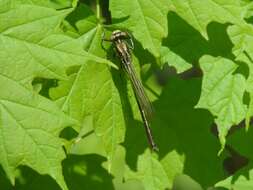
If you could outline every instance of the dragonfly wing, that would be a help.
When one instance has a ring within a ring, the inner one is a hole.
[[[132,84],[136,98],[138,102],[140,108],[142,112],[144,112],[145,115],[148,122],[152,118],[153,112],[152,106],[146,94],[142,83],[137,76],[137,75],[133,66],[132,63],[124,63],[124,69],[126,72]]]
[[[153,111],[152,106],[146,94],[143,86],[141,82],[138,78],[137,76],[134,68],[133,65],[128,63],[129,64],[124,64],[125,71],[126,71],[131,81],[134,91],[137,101],[141,114],[143,122],[144,122],[144,126],[147,137],[152,150],[157,151],[158,151],[158,148],[153,139],[152,134],[150,127],[150,119],[151,121]]]

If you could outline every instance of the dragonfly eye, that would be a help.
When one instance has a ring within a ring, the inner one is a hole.
[[[114,35],[121,33],[123,32],[119,30],[116,30],[111,33]]]

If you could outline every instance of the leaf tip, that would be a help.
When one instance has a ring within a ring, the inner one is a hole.
[[[108,173],[111,174],[112,170],[112,160],[110,156],[107,157],[108,161]]]
[[[221,147],[218,153],[218,155],[219,157],[225,148],[226,140],[224,135],[219,135],[219,139],[221,144]]]
[[[248,122],[246,118],[245,124],[246,122],[245,127],[246,132],[250,131],[249,130],[249,126],[250,128],[249,120]]]
[[[16,177],[12,176],[9,178],[12,185],[13,186],[15,186],[15,178]]]

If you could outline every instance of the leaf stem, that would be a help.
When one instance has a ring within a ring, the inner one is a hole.
[[[96,0],[96,15],[98,20],[100,20],[100,7],[99,0]]]

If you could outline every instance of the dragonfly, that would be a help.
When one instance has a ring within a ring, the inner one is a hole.
[[[109,39],[105,39],[105,33],[103,33],[102,40],[102,46],[103,48],[103,43],[104,41],[111,42],[113,45],[117,55],[119,58],[121,62],[123,70],[124,70],[131,82],[132,86],[138,106],[141,115],[145,130],[148,142],[152,151],[158,151],[158,148],[153,138],[152,132],[150,126],[153,111],[152,106],[146,94],[142,83],[137,76],[136,72],[134,68],[131,56],[131,52],[134,48],[134,44],[131,35],[127,32],[119,30],[114,30],[116,31],[113,31]]]

